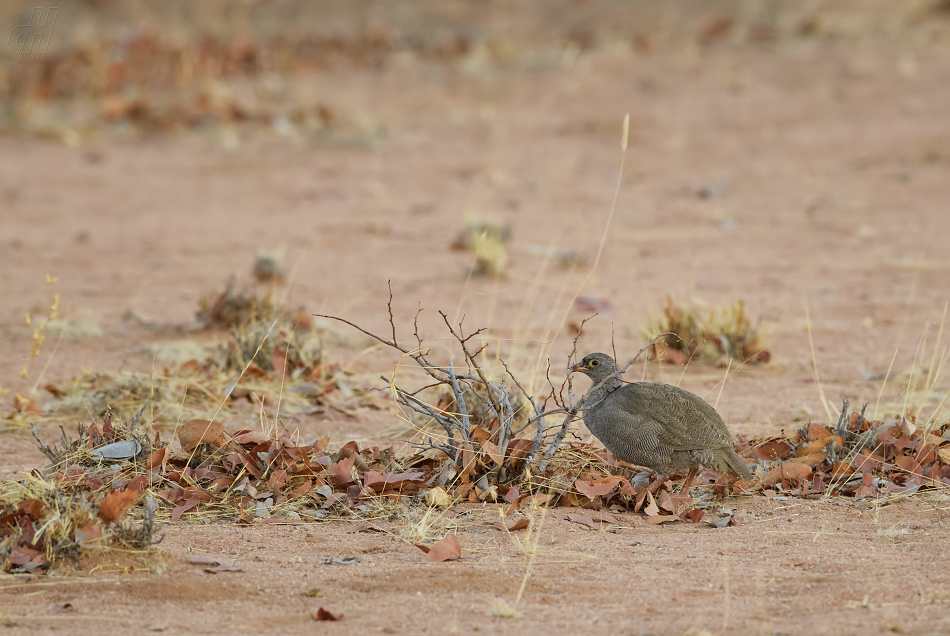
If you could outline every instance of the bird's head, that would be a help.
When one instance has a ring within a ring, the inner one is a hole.
[[[595,384],[601,381],[617,372],[618,368],[613,358],[604,353],[593,353],[584,357],[581,361],[570,368],[570,372],[580,372],[590,377]]]

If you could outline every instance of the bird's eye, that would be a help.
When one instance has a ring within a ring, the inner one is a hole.
[[[589,366],[593,367],[599,365],[599,361],[597,360],[592,360],[591,362],[590,360]]]

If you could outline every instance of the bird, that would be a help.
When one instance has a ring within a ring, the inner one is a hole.
[[[726,425],[715,409],[700,397],[681,388],[666,384],[647,382],[624,383],[620,378],[620,370],[612,356],[600,352],[587,355],[578,363],[570,367],[570,372],[581,372],[594,382],[586,394],[581,408],[584,422],[588,429],[617,458],[628,463],[648,468],[663,476],[689,470],[680,493],[686,495],[699,468],[704,466],[721,473],[730,473],[746,481],[752,481],[753,477],[743,460],[736,452]]]

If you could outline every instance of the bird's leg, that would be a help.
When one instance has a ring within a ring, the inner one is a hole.
[[[697,468],[692,468],[687,475],[679,492],[680,495],[689,495],[689,489],[697,473]]]

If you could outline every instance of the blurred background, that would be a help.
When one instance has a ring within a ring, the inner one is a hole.
[[[68,325],[44,378],[68,378],[82,370],[154,366],[142,348],[155,340],[181,338],[172,327],[193,321],[202,298],[233,285],[275,292],[289,307],[342,314],[385,334],[390,280],[397,326],[407,334],[421,304],[423,335],[439,340],[437,309],[488,329],[499,354],[514,356],[535,376],[549,355],[563,359],[584,317],[583,349],[637,351],[652,327],[681,308],[703,315],[740,306],[752,328],[768,331],[768,364],[755,372],[747,364],[724,389],[720,408],[732,426],[752,428],[825,412],[813,383],[816,358],[831,400],[874,398],[887,367],[909,368],[920,334],[934,328],[949,297],[947,243],[950,185],[950,4],[945,1],[668,1],[627,0],[211,1],[73,0],[56,4],[8,0],[0,5],[0,25],[10,37],[0,51],[0,344],[0,387],[30,388],[43,364],[28,357],[36,330],[23,317],[47,312],[52,294],[59,294],[56,318]],[[709,391],[723,380],[722,357],[684,371],[681,364],[651,366],[642,373]],[[372,369],[380,361],[351,342],[356,368]],[[628,147],[622,163],[622,122],[630,116]]]

